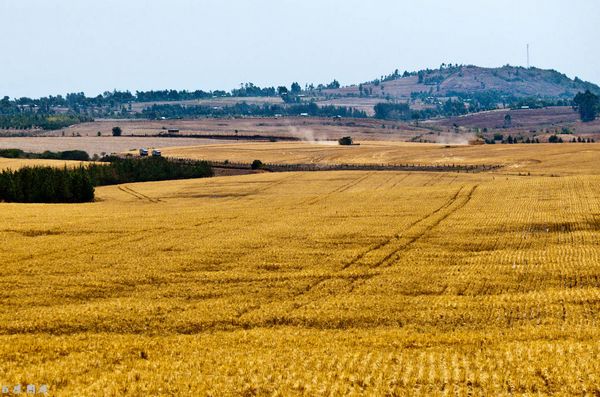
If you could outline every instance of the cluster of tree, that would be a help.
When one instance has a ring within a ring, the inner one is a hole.
[[[531,97],[532,98],[521,98],[493,90],[477,92],[448,92],[449,99],[445,101],[439,98],[431,97],[431,94],[426,92],[415,92],[411,93],[411,100],[417,100],[418,99],[425,103],[436,105],[435,111],[429,111],[424,116],[434,117],[438,116],[447,117],[498,109],[499,106],[513,109],[530,108],[532,109],[553,106],[570,106],[572,101],[565,99],[547,99]]]
[[[374,107],[375,115],[374,117],[378,119],[397,120],[407,121],[414,120],[414,121],[426,119],[438,116],[446,116],[446,117],[459,115],[467,113],[467,109],[463,103],[458,101],[449,100],[433,109],[433,108],[418,110],[411,109],[408,103],[379,103]]]
[[[525,138],[521,136],[509,136],[505,139],[502,134],[494,134],[494,137],[489,139],[485,139],[485,143],[490,144],[494,144],[498,142],[505,144],[510,144],[525,143],[527,144],[540,143],[539,138],[534,137],[534,138],[527,137]]]
[[[152,90],[150,91],[136,91],[135,96],[131,96],[125,101],[117,101],[118,103],[137,102],[146,102],[169,101],[193,100],[211,98],[215,93],[211,92],[207,92],[200,90],[191,91],[181,90],[182,91],[174,90]],[[105,97],[114,99],[114,94],[107,93]]]
[[[469,92],[453,91],[449,91],[446,95],[450,97],[454,97],[463,102],[468,104],[469,112],[476,112],[497,109],[500,103],[503,107],[511,107],[510,104],[515,104],[519,101],[522,100],[511,94],[507,94],[496,90],[484,90],[486,91]]]
[[[513,109],[525,108],[536,109],[555,106],[571,106],[571,101],[567,99],[547,99],[531,97],[525,98],[515,99],[507,104],[507,105]]]
[[[302,91],[300,86],[297,82],[293,82],[289,90],[284,86],[280,86],[276,89],[278,94],[282,99],[286,103],[297,103],[301,102],[299,95],[300,95]]]
[[[581,120],[584,122],[589,122],[595,120],[600,109],[600,101],[599,97],[588,90],[583,93],[579,93],[574,97],[573,102],[573,108],[579,112]]]
[[[406,70],[401,74],[398,68],[392,73],[388,75],[382,75],[380,79],[376,79],[370,82],[371,84],[378,85],[382,82],[391,81],[412,76],[418,76],[418,82],[425,84],[437,84],[445,79],[445,76],[461,70],[463,66],[458,64],[453,65],[452,63],[447,64],[443,62],[438,69],[429,69],[429,68],[417,71],[412,71],[410,72]]]
[[[12,202],[37,203],[70,203],[94,201],[94,187],[90,180],[87,169],[83,167],[75,168],[33,167],[25,167],[18,170],[5,170],[0,173],[0,201]]]
[[[143,110],[139,117],[154,119],[164,118],[187,118],[210,117],[225,117],[246,116],[269,117],[277,115],[294,116],[305,114],[310,116],[323,117],[336,117],[334,116],[361,118],[366,118],[367,114],[363,111],[349,107],[327,106],[319,106],[314,102],[292,104],[288,106],[263,104],[264,105],[248,104],[244,102],[222,107],[200,106],[162,105],[154,105]]]
[[[405,103],[379,103],[374,106],[375,118],[379,119],[398,120],[411,120],[413,112],[410,108],[409,104]]]
[[[111,164],[91,164],[85,168],[89,176],[92,183],[96,186],[119,184],[124,183],[168,180],[198,178],[209,177],[213,175],[213,171],[210,165],[204,161],[177,161],[171,160],[161,157],[137,158],[129,158],[107,157],[102,160]]]
[[[586,138],[579,137],[575,138],[572,138],[570,142],[573,143],[593,143],[596,141],[592,138]]]
[[[63,128],[86,121],[92,121],[92,118],[78,115],[60,114],[43,114],[25,110],[19,113],[7,114],[0,114],[0,129],[35,129],[39,128],[45,130],[55,130]]]
[[[66,107],[70,108],[79,107],[81,108],[94,107],[116,106],[133,102],[173,101],[209,98],[215,96],[226,96],[231,95],[223,91],[206,92],[201,90],[192,91],[182,90],[161,90],[137,91],[134,95],[129,91],[107,91],[100,95],[89,97],[82,92],[74,93],[69,93],[65,96],[60,95],[44,97],[36,99],[25,97],[20,98],[10,101],[11,104],[22,108],[35,108],[43,111],[53,107]],[[5,97],[4,101],[9,101],[9,97]],[[0,104],[0,112],[2,105]]]
[[[505,138],[502,134],[496,133],[493,138],[485,139],[485,143],[490,144],[494,144],[500,142],[503,144],[512,144],[523,143],[527,144],[534,143],[540,143],[540,139],[536,137],[530,138],[531,137],[513,136],[509,136]],[[588,138],[576,137],[578,138],[573,138],[568,142],[575,143],[594,143],[594,139]],[[556,134],[552,134],[548,139],[548,143],[564,143],[565,141],[562,137]]]
[[[81,161],[89,161],[90,157],[87,152],[80,150],[57,151],[59,152],[46,151],[39,153],[26,152],[20,149],[0,149],[0,157],[7,158],[15,158],[38,159],[70,160]]]
[[[563,139],[560,136],[556,135],[552,135],[548,138],[548,142],[551,143],[563,143]]]
[[[468,108],[464,101],[450,99],[446,101],[441,105],[438,105],[438,112],[442,115],[446,116],[446,117],[463,115],[468,113]]]
[[[593,138],[584,138],[580,137],[574,138],[574,137],[568,142],[573,143],[593,143],[595,142]],[[548,140],[549,143],[562,143],[564,142],[563,138],[558,135],[554,134],[549,137]]]
[[[246,83],[241,85],[240,89],[233,89],[231,92],[231,96],[238,97],[273,97],[277,95],[277,92],[274,87],[267,87],[263,88],[256,86],[252,83]]]
[[[174,161],[159,157],[141,159],[137,158],[123,158],[105,158],[110,164],[92,164],[75,168],[35,167],[25,167],[18,170],[7,170],[0,172],[0,201],[12,202],[69,203],[94,201],[94,186],[110,185],[124,183],[208,177],[213,176],[213,170],[207,162],[201,161]]]

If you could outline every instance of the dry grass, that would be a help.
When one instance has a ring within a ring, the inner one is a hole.
[[[418,144],[399,142],[361,142],[360,146],[346,146],[300,143],[266,143],[210,145],[191,147],[174,147],[163,150],[163,154],[167,156],[224,161],[228,160],[236,162],[250,162],[255,159],[272,163],[351,163],[402,164],[406,163],[423,164],[500,164],[506,166],[499,173],[527,173],[546,175],[600,174],[600,144],[558,144],[480,145],[476,146],[460,145]]]
[[[48,383],[54,395],[511,395],[600,393],[599,337],[600,251],[600,176],[581,174],[557,178],[482,174],[367,172],[324,172],[314,173],[261,174],[197,180],[146,183],[97,188],[99,202],[73,205],[0,204],[1,250],[0,383]],[[558,155],[540,146],[550,163]]]

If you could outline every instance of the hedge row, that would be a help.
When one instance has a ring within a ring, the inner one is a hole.
[[[94,200],[94,186],[110,185],[124,183],[209,177],[213,175],[212,167],[206,162],[177,162],[158,157],[142,159],[137,158],[127,159],[113,158],[109,164],[93,164],[75,168],[35,167],[25,167],[18,170],[5,170],[0,173],[0,201],[31,203],[64,203],[89,202]]]

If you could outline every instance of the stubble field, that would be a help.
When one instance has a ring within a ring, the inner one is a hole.
[[[408,164],[435,165],[454,164],[458,165],[493,164],[504,166],[498,173],[548,175],[592,175],[600,174],[600,144],[587,144],[473,145],[451,145],[372,141],[359,141],[360,145],[344,146],[333,144],[295,142],[224,144],[165,148],[162,154],[173,157],[212,160],[216,161],[249,162],[258,159],[265,163],[344,164]]]
[[[198,180],[143,183],[98,188],[96,203],[71,205],[1,204],[0,291],[0,384],[48,383],[52,395],[559,395],[600,394],[600,325],[600,178],[584,156],[571,156],[570,171],[554,178],[556,152],[529,152],[547,167],[539,175],[517,176],[509,169],[491,174],[378,172],[269,173]],[[556,145],[565,150],[576,146]]]

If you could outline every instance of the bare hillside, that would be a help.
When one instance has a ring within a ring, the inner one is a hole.
[[[497,68],[486,68],[474,66],[451,66],[438,69],[429,69],[404,75],[394,74],[364,84],[325,90],[323,92],[330,95],[355,96],[361,95],[379,97],[407,98],[416,93],[426,93],[432,96],[451,96],[458,93],[465,94],[474,94],[495,91],[518,97],[571,98],[578,92],[588,89],[600,94],[600,87],[594,84],[583,81],[577,78],[571,79],[565,75],[554,70],[548,70],[508,66]]]

